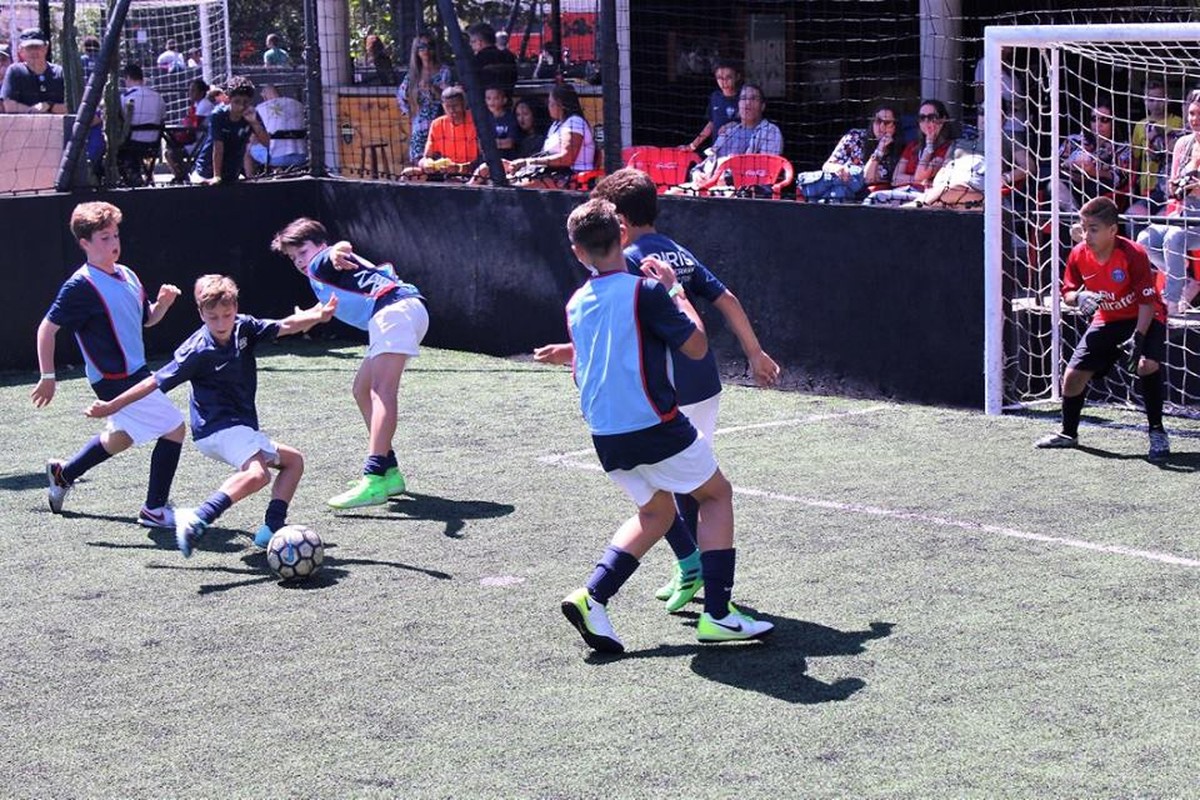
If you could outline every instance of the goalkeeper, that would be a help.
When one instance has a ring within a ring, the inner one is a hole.
[[[1165,350],[1166,310],[1156,286],[1146,251],[1141,246],[1118,234],[1118,213],[1115,203],[1105,196],[1088,201],[1079,212],[1084,240],[1072,249],[1066,265],[1061,289],[1064,302],[1077,308],[1083,316],[1095,315],[1074,352],[1062,380],[1062,431],[1042,437],[1034,445],[1039,448],[1069,448],[1078,446],[1078,428],[1089,381],[1095,376],[1102,377],[1119,361],[1125,369],[1139,377],[1149,428],[1149,459],[1158,461],[1170,455],[1169,440],[1162,424],[1163,386],[1160,364]]]

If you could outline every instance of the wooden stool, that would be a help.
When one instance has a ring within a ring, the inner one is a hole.
[[[369,152],[370,170],[371,178],[376,179],[381,175],[379,170],[381,163],[384,175],[391,175],[390,165],[388,153],[388,142],[361,145],[361,162],[360,175],[365,175],[368,170],[367,164]]]

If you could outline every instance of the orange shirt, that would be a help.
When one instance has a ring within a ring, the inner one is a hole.
[[[469,163],[478,159],[479,151],[476,129],[468,113],[464,123],[460,125],[453,125],[449,116],[444,115],[435,119],[431,125],[424,153],[425,158],[448,158],[457,163]]]

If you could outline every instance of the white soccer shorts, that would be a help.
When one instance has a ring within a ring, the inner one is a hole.
[[[674,494],[689,494],[709,480],[719,469],[708,438],[701,433],[689,447],[677,454],[654,464],[639,465],[630,470],[614,470],[607,473],[611,480],[635,502],[639,508],[647,504],[657,491],[664,491]]]
[[[207,457],[220,461],[240,470],[258,453],[263,453],[268,463],[276,466],[279,462],[279,456],[276,444],[262,432],[246,426],[235,426],[220,431],[195,441],[197,449]]]
[[[123,432],[129,436],[135,446],[154,440],[177,429],[184,421],[181,412],[162,391],[156,391],[127,406],[109,417],[106,426],[108,432]]]
[[[366,357],[370,358],[377,355],[391,353],[415,357],[419,355],[419,345],[428,331],[429,317],[424,303],[415,296],[391,304],[381,309],[370,319],[368,327],[369,341]]]
[[[695,429],[711,442],[714,435],[718,419],[721,395],[719,393],[711,397],[696,403],[680,406],[680,410],[689,420]]]

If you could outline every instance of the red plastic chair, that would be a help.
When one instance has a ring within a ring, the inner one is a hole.
[[[659,194],[666,192],[669,188],[687,182],[691,167],[702,159],[695,152],[659,146],[629,146],[622,149],[622,163],[627,167],[638,169],[648,174],[655,183]]]
[[[768,154],[740,154],[727,157],[717,164],[713,176],[705,180],[698,188],[701,194],[711,193],[714,188],[722,186],[731,186],[734,191],[753,186],[770,186],[772,199],[780,199],[783,188],[790,185],[794,179],[794,169],[789,160],[781,156]]]

